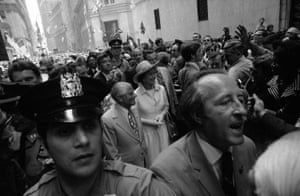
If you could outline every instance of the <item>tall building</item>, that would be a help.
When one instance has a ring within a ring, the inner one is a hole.
[[[132,14],[131,5],[131,0],[86,0],[88,9],[88,20],[92,27],[93,38],[95,41],[96,48],[102,48],[107,46],[107,42],[117,33],[119,33],[124,42],[125,39],[126,41],[127,35],[134,36],[134,30]]]
[[[72,5],[70,0],[38,0],[38,4],[41,14],[42,21],[49,51],[55,53],[59,53],[70,52],[77,51],[74,43],[76,40],[74,36],[73,28],[72,27],[71,8],[70,6]]]
[[[95,48],[93,40],[91,40],[90,30],[91,26],[87,24],[87,13],[86,0],[38,0],[38,3],[41,14],[42,21],[44,28],[45,34],[47,39],[48,47],[49,51],[56,53],[73,52],[77,52],[86,51]]]
[[[49,49],[50,50],[58,52],[66,52],[71,51],[78,52],[82,51],[85,52],[89,50],[101,49],[107,46],[107,42],[117,33],[119,33],[122,39],[126,39],[127,35],[134,35],[132,16],[130,5],[131,5],[131,0],[38,0],[38,2],[42,18],[42,22],[44,27]]]
[[[211,35],[215,37],[221,36],[223,27],[228,26],[233,33],[239,24],[246,26],[249,31],[255,31],[255,28],[258,23],[260,17],[264,17],[266,21],[265,25],[274,24],[274,30],[279,30],[286,29],[288,26],[300,24],[300,5],[299,0],[225,0],[191,0],[187,1],[177,0],[132,0],[132,9],[135,32],[134,37],[144,42],[147,42],[149,38],[154,39],[158,37],[162,37],[166,40],[170,41],[176,38],[184,40],[191,40],[193,32],[197,32],[203,35]],[[145,31],[143,34],[141,31],[141,24],[143,24]]]
[[[92,36],[92,29],[91,25],[87,19],[87,4],[86,0],[73,0],[70,2],[69,0],[69,5],[70,19],[69,23],[71,30],[72,28],[73,35],[69,37],[73,37],[72,45],[75,50],[78,51],[83,52],[89,50],[93,50],[95,47],[95,43]]]
[[[0,3],[0,29],[4,38],[5,43],[8,54],[11,60],[15,57],[25,56],[29,57],[33,54],[33,50],[36,46],[36,42],[33,41],[33,28],[30,21],[28,11],[24,0],[2,0]]]
[[[176,39],[189,40],[195,31],[203,35],[209,34],[215,37],[221,36],[223,27],[228,26],[233,33],[239,23],[245,26],[251,31],[254,31],[259,19],[263,16],[266,20],[266,24],[273,24],[276,30],[287,28],[290,24],[299,25],[299,1],[295,0],[228,0],[227,1],[217,0],[212,1],[206,0],[190,0],[188,1],[176,0],[71,0],[38,0],[38,2],[47,39],[49,50],[60,52],[78,52],[99,49],[107,47],[107,43],[114,35],[119,34],[124,42],[128,35],[143,42],[147,42],[149,38],[153,40],[158,37],[161,37],[168,41]]]
[[[47,42],[48,50],[53,52],[54,50],[56,51],[57,49],[55,41],[54,36],[52,35],[54,31],[54,26],[51,25],[52,18],[53,13],[52,12],[55,7],[60,1],[61,0],[38,0],[38,6],[40,11],[43,27]]]

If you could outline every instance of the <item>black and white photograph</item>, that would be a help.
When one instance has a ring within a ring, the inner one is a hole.
[[[0,196],[300,196],[300,0],[0,0]]]

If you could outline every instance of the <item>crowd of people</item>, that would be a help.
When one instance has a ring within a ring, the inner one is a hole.
[[[39,62],[35,63],[27,59],[15,59],[1,77],[0,110],[0,180],[1,194],[14,196],[23,195],[128,195],[241,196],[260,195],[295,196],[300,194],[299,140],[300,98],[300,30],[295,27],[291,27],[285,31],[273,32],[273,25],[265,26],[263,17],[252,34],[243,26],[239,25],[232,36],[228,27],[223,27],[224,34],[217,39],[209,35],[202,36],[198,33],[193,33],[190,40],[176,39],[172,42],[166,42],[161,38],[139,45],[131,38],[124,42],[117,36],[109,40],[109,48],[85,54],[42,56]]]

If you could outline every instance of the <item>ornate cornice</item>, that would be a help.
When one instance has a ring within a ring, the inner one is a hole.
[[[146,1],[148,0],[133,0],[133,4],[136,5],[137,5]]]
[[[131,12],[131,8],[130,7],[131,3],[129,2],[124,2],[126,3],[122,3],[107,5],[100,9],[100,15],[103,16],[111,15],[117,13]],[[89,11],[89,17],[93,18],[98,16],[98,13],[96,12],[92,12],[91,8]]]

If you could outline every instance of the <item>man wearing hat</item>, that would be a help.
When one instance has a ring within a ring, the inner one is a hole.
[[[38,131],[44,141],[45,145],[55,162],[55,169],[43,175],[39,182],[25,193],[25,195],[134,195],[173,195],[173,192],[164,184],[158,181],[152,173],[148,170],[123,163],[119,161],[102,161],[103,156],[102,151],[102,129],[100,121],[100,112],[99,103],[108,92],[108,88],[98,80],[78,77],[76,74],[66,73],[59,78],[41,84],[36,86],[27,94],[20,99],[19,107],[23,114],[35,120],[38,126]]]
[[[244,48],[240,40],[235,39],[231,39],[226,42],[223,49],[224,49],[225,58],[229,67],[228,70],[228,75],[235,80],[240,80],[243,86],[247,86],[248,82],[251,80],[252,76],[253,66],[252,61],[251,61],[245,57],[243,53],[244,49]]]
[[[109,41],[110,50],[113,56],[112,60],[113,68],[119,68],[123,73],[128,69],[129,65],[128,60],[127,62],[124,58],[123,59],[121,55],[122,47],[122,40],[120,38],[116,37]],[[125,80],[125,76],[123,74],[123,80]]]
[[[294,27],[291,27],[286,31],[285,36],[282,41],[293,40],[299,41],[300,39],[300,30],[298,28]]]

